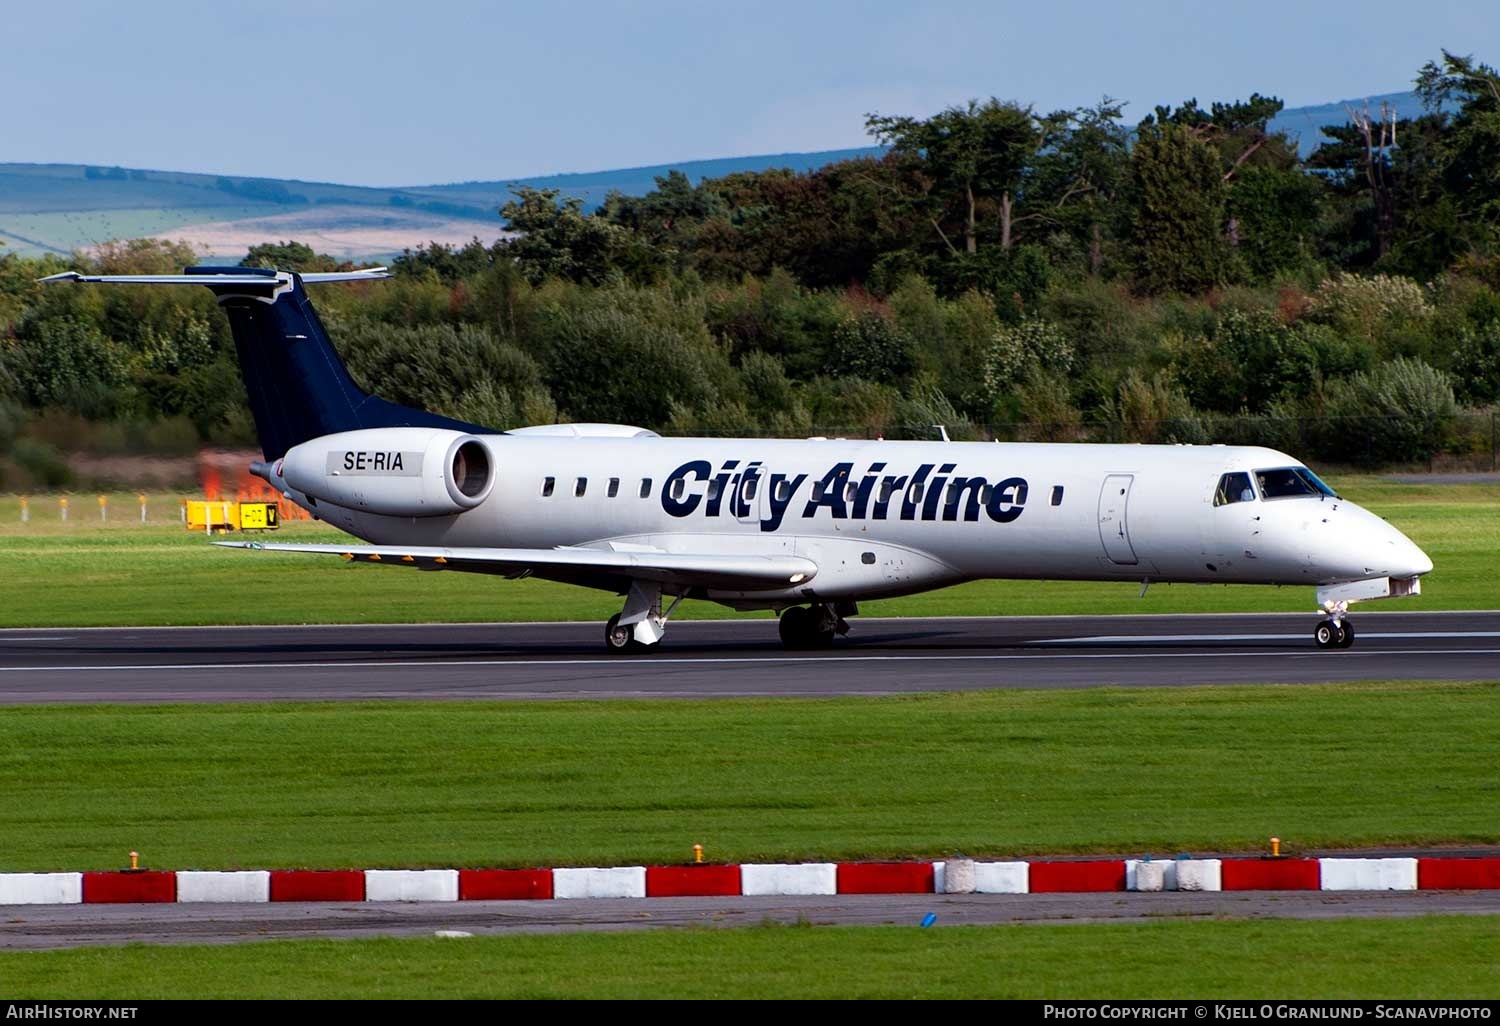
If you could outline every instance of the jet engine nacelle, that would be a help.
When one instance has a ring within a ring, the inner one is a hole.
[[[315,499],[347,508],[388,516],[421,517],[454,515],[475,508],[489,495],[495,481],[495,464],[486,439],[454,430],[429,428],[379,428],[331,434],[313,439],[291,448],[277,467],[287,486]]]

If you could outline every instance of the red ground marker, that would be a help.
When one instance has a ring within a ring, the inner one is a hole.
[[[168,903],[176,901],[176,873],[168,871],[141,871],[137,872],[87,872],[83,874],[82,893],[83,903]]]
[[[363,871],[336,870],[332,871],[271,871],[270,876],[270,900],[274,902],[281,901],[363,901],[365,897],[365,877]]]
[[[1125,864],[1123,860],[1090,860],[1086,861],[1034,861],[1029,864],[1029,890],[1033,893],[1066,892],[1104,892],[1125,890]]]
[[[736,896],[742,894],[740,865],[695,864],[678,866],[646,866],[646,897],[701,896]]]
[[[883,894],[934,893],[934,869],[931,863],[842,863],[837,865],[837,892],[841,894]]]
[[[553,898],[553,876],[551,869],[520,870],[516,869],[495,869],[491,870],[459,870],[459,900],[520,900]]]
[[[1418,858],[1418,889],[1500,889],[1500,858]]]
[[[1224,859],[1221,864],[1221,885],[1223,890],[1319,890],[1321,885],[1320,868],[1317,859]]]

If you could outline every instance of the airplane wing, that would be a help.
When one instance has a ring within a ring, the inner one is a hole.
[[[704,555],[566,547],[551,549],[524,549],[415,546],[382,546],[226,541],[213,543],[221,547],[312,554],[339,555],[345,559],[416,566],[425,569],[447,569],[499,574],[512,577],[533,576],[576,583],[606,579],[621,590],[628,590],[630,580],[644,580],[681,586],[742,590],[777,589],[804,584],[818,573],[813,561],[798,556]]]

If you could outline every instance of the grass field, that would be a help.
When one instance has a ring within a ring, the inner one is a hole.
[[[1500,684],[1373,684],[969,693],[882,699],[224,705],[144,707],[12,707],[0,719],[0,871],[116,868],[133,848],[155,869],[216,868],[600,865],[685,861],[699,842],[713,861],[886,857],[998,856],[1070,852],[1153,853],[1260,850],[1274,834],[1291,850],[1359,845],[1500,842],[1500,777],[1493,754],[1500,727]]]
[[[177,526],[177,496],[151,496],[148,507],[155,523],[141,527],[134,495],[111,496],[111,523],[101,527],[93,495],[73,496],[68,527],[59,523],[56,497],[31,499],[31,523],[20,524],[18,497],[0,497],[0,576],[10,600],[0,605],[0,626],[31,626],[452,621],[603,620],[620,608],[615,596],[535,580],[513,581],[456,573],[415,573],[402,568],[346,564],[337,558],[222,551]],[[1500,485],[1399,485],[1370,477],[1339,481],[1351,498],[1385,516],[1426,550],[1436,563],[1420,598],[1373,609],[1467,609],[1500,607],[1494,568],[1500,564]],[[984,581],[908,598],[865,603],[861,612],[870,616],[1020,615],[1266,611],[1311,612],[1312,588],[1154,585],[1142,600],[1134,583]],[[277,536],[282,540],[329,541],[348,538],[325,525],[302,522],[287,525]],[[680,619],[737,616],[713,603],[688,602],[677,611]]]
[[[164,946],[0,953],[0,990],[9,998],[284,998],[1046,998],[1493,999],[1500,990],[1500,917],[1428,917],[1378,921],[1166,921],[1149,923],[956,927],[794,927],[530,936],[274,942],[219,947]]]

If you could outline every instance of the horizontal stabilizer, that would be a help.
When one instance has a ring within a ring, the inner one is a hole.
[[[415,564],[430,569],[437,565],[449,568],[548,577],[564,572],[571,574],[591,574],[696,587],[748,590],[785,588],[806,583],[818,573],[816,563],[798,556],[708,555],[608,550],[588,548],[523,549],[414,546],[386,546],[241,542],[215,542],[222,547],[343,556],[361,560]]]
[[[392,277],[385,267],[308,274],[253,267],[195,265],[174,274],[91,275],[72,270],[40,279],[44,283],[127,285],[204,286],[212,292],[228,319],[252,417],[266,462],[277,460],[293,447],[312,438],[354,430],[394,427],[428,427],[489,434],[490,429],[396,404],[365,392],[347,372],[308,296],[304,284],[369,281]]]
[[[255,286],[264,287],[273,279],[289,283],[293,272],[247,271],[243,273],[228,271],[164,275],[85,275],[76,271],[69,271],[37,279],[42,284],[71,283],[150,285]],[[350,271],[308,273],[298,275],[305,284],[376,280],[392,277],[385,267],[377,267]]]

